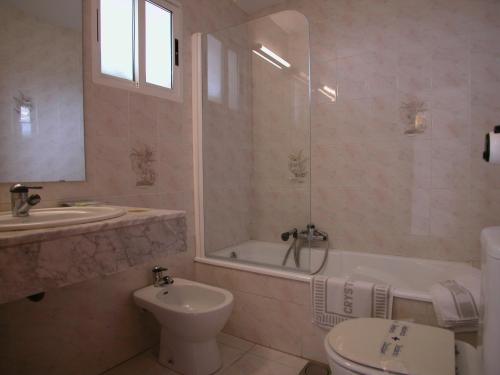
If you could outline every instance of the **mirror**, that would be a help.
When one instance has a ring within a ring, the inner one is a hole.
[[[85,181],[84,131],[83,124],[82,18],[82,0],[0,0],[0,182]]]

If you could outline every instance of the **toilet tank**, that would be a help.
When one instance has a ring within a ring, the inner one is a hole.
[[[480,309],[480,327],[479,346],[482,359],[483,371],[483,375],[498,375],[500,367],[500,357],[499,353],[500,343],[500,227],[492,227],[484,229],[481,233],[482,261],[482,279]]]

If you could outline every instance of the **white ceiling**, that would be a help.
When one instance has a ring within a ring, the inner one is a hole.
[[[254,14],[262,10],[271,6],[276,5],[285,1],[286,0],[233,0],[236,4],[240,8],[249,15]]]

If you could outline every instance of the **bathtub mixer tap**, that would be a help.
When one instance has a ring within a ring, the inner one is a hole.
[[[299,237],[310,242],[323,241],[327,241],[329,235],[325,232],[321,231],[317,229],[316,228],[314,224],[308,224],[306,230],[304,230],[299,233]]]
[[[291,235],[293,240],[287,251],[282,263],[284,267],[293,249],[293,257],[296,268],[300,268],[300,252],[302,248],[301,244],[297,245],[300,239],[300,242],[306,242],[310,244],[314,242],[327,242],[327,246],[325,250],[325,254],[322,262],[319,268],[310,274],[315,274],[319,272],[324,266],[328,255],[329,243],[329,238],[327,233],[316,229],[315,224],[308,224],[305,230],[298,232],[296,228],[290,230],[281,234],[281,239],[287,242]]]
[[[296,239],[298,235],[298,231],[297,228],[294,228],[290,230],[281,234],[281,239],[286,242],[289,238],[291,236],[295,239]]]

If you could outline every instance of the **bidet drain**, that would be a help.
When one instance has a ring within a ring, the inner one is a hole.
[[[301,371],[298,375],[332,375],[328,366],[318,362],[309,361]]]

